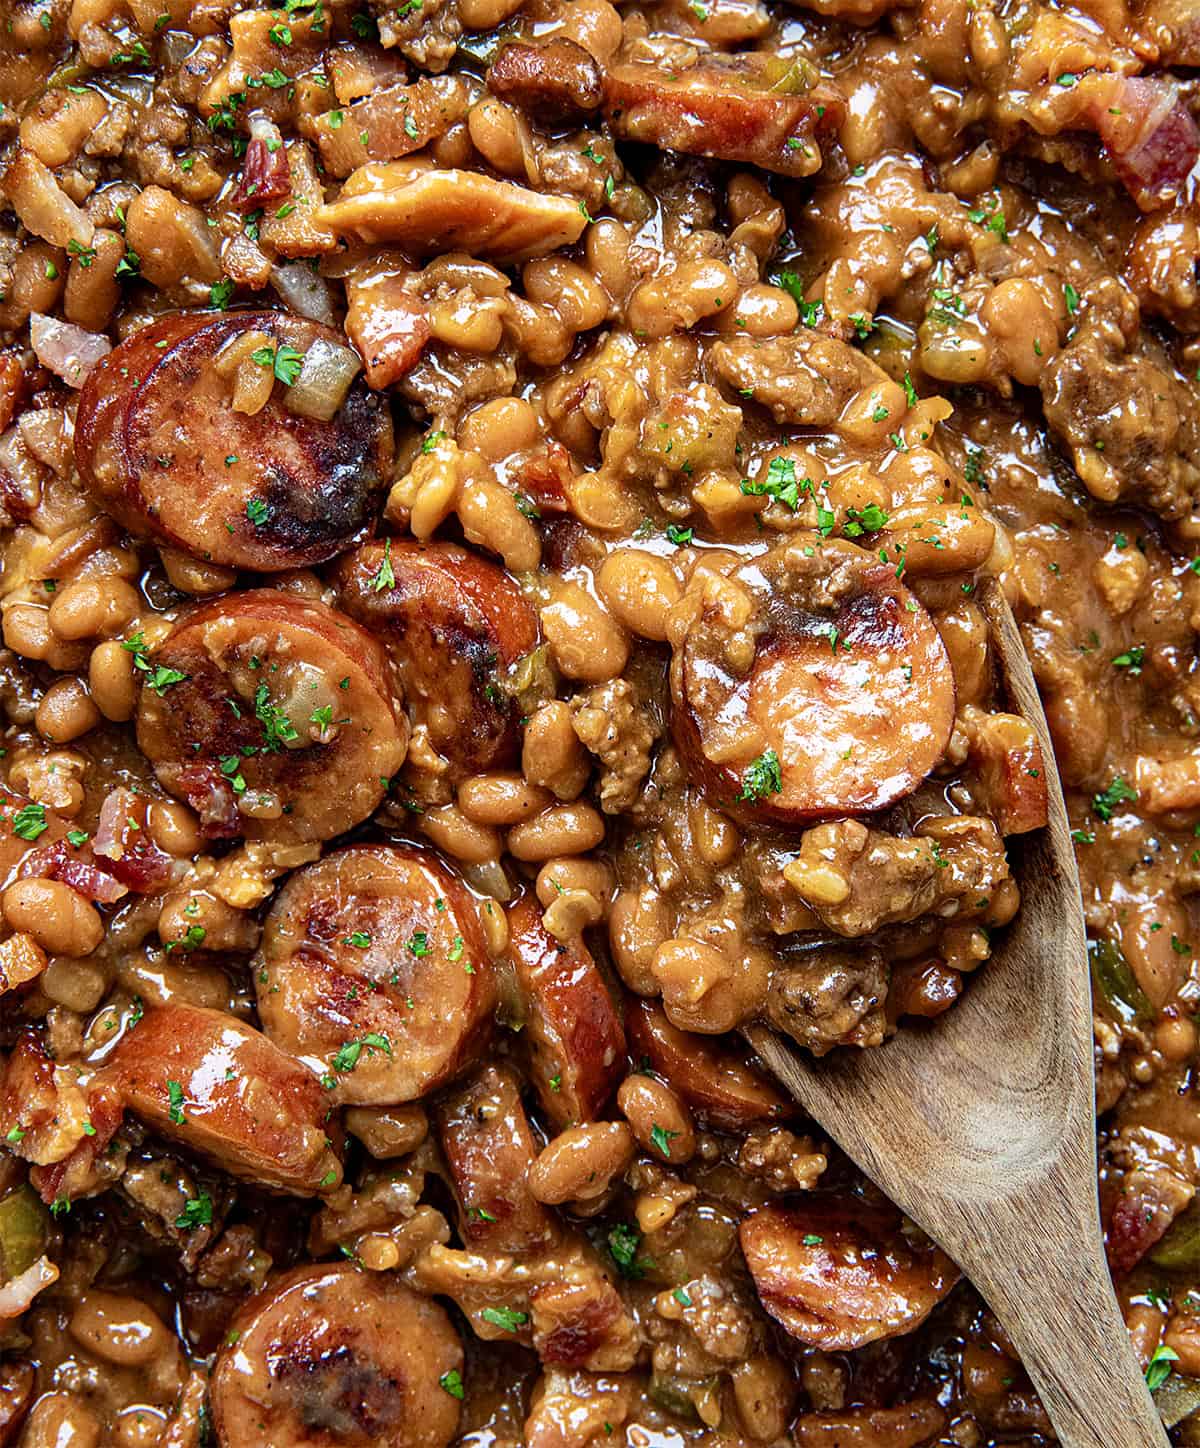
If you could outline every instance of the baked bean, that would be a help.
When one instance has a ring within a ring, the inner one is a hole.
[[[556,898],[569,891],[586,891],[606,907],[612,893],[614,878],[612,869],[603,859],[568,856],[547,860],[538,873],[535,886],[536,894],[543,907],[549,907]]]
[[[371,1155],[378,1160],[387,1160],[403,1156],[416,1149],[428,1137],[429,1121],[425,1109],[418,1101],[399,1105],[380,1107],[356,1106],[348,1107],[344,1113],[344,1122],[347,1130],[361,1141]]]
[[[36,241],[25,245],[13,264],[12,283],[8,300],[12,311],[17,314],[16,326],[32,312],[52,312],[63,289],[65,266],[62,250]]]
[[[799,314],[796,301],[782,288],[762,283],[755,283],[742,291],[733,307],[720,314],[717,323],[717,330],[724,334],[742,334],[757,337],[781,336],[793,332],[798,324]]]
[[[91,653],[88,669],[89,692],[93,701],[105,718],[113,722],[125,722],[131,719],[136,708],[137,694],[133,654],[117,640],[101,643]]]
[[[719,867],[729,864],[736,853],[740,838],[738,829],[728,817],[710,807],[702,798],[696,797],[690,802],[689,813],[692,838],[700,857],[706,864]]]
[[[491,400],[472,411],[459,426],[458,439],[461,448],[475,452],[487,461],[497,462],[513,453],[532,446],[538,440],[540,429],[536,410],[526,401],[516,396]]]
[[[633,293],[628,304],[628,323],[637,335],[661,339],[676,330],[686,330],[704,318],[717,314],[733,305],[739,290],[736,277],[724,263],[714,260],[684,261],[676,270],[652,278],[640,284]]]
[[[696,1151],[696,1134],[690,1112],[672,1089],[656,1077],[635,1073],[626,1077],[618,1088],[616,1104],[629,1123],[640,1145],[660,1160],[679,1166],[690,1160]]]
[[[175,1344],[175,1340],[160,1318],[147,1304],[132,1296],[91,1288],[78,1303],[69,1321],[69,1331],[76,1341],[106,1361],[120,1367],[142,1367],[167,1353]]]
[[[40,734],[49,741],[60,744],[69,743],[87,733],[100,722],[101,715],[82,681],[74,677],[59,678],[48,688],[39,705],[35,717],[35,724]]]
[[[199,596],[222,592],[232,587],[238,578],[236,570],[207,562],[179,549],[163,546],[158,550],[167,577],[172,586],[183,592]],[[258,371],[263,376],[261,367]]]
[[[673,570],[665,560],[654,555],[636,549],[619,549],[608,555],[597,576],[598,589],[605,603],[621,624],[640,636],[660,642],[667,640],[667,616],[681,597],[681,587]]]
[[[48,954],[82,957],[97,949],[104,937],[104,925],[97,911],[83,896],[59,881],[31,878],[14,882],[6,888],[0,901],[5,919],[13,929],[29,933]]]
[[[23,657],[46,663],[53,669],[64,671],[79,667],[87,657],[87,652],[81,646],[60,641],[50,628],[47,609],[39,605],[18,602],[8,607],[3,614],[3,636],[5,644],[15,652]]]
[[[202,930],[206,949],[244,952],[254,949],[259,939],[260,929],[253,916],[221,899],[208,890],[194,887],[171,892],[165,898],[155,927],[162,943],[185,942],[189,939],[189,931]],[[213,1004],[208,999],[194,1002],[200,1004]]]
[[[49,610],[49,626],[60,639],[74,641],[90,638],[110,638],[123,632],[140,611],[141,601],[137,592],[125,579],[118,577],[87,577],[68,585],[56,594]]]
[[[155,844],[166,853],[176,857],[189,857],[199,853],[203,845],[203,836],[197,819],[193,812],[184,805],[175,801],[153,800],[148,807],[147,828]]]
[[[782,1362],[764,1354],[757,1354],[733,1367],[731,1376],[734,1400],[742,1426],[752,1439],[765,1443],[775,1442],[785,1435],[791,1418],[794,1393],[792,1376]]]
[[[580,935],[582,931],[598,923],[603,918],[604,910],[602,904],[591,892],[584,890],[564,890],[544,910],[543,923],[547,931],[559,941],[569,941]]]
[[[464,486],[458,496],[456,510],[467,540],[502,557],[506,567],[513,573],[529,572],[537,568],[541,555],[541,540],[533,525],[518,509],[514,495],[505,488],[491,480],[475,479]]]
[[[612,298],[623,298],[632,278],[629,263],[630,235],[622,223],[614,218],[605,217],[597,220],[585,233],[584,243],[587,262],[603,288]]]
[[[628,658],[628,641],[620,627],[608,612],[580,584],[563,580],[556,589],[553,601],[541,609],[542,627],[557,665],[567,677],[588,682],[603,682],[620,674]]]
[[[651,968],[655,953],[661,944],[670,936],[671,928],[665,903],[655,890],[645,889],[641,891],[626,890],[619,893],[611,908],[609,922],[609,939],[614,961],[624,983],[629,989],[642,996],[656,996],[659,992],[658,982]]]
[[[500,853],[500,842],[496,830],[472,820],[455,804],[428,808],[420,818],[421,827],[436,846],[456,859],[475,864],[497,859]]]
[[[591,1202],[603,1196],[632,1160],[635,1148],[633,1133],[625,1122],[597,1122],[567,1128],[549,1142],[529,1168],[527,1178],[530,1191],[537,1200],[550,1205],[559,1205],[570,1202]]]
[[[596,279],[577,263],[558,257],[538,259],[527,263],[521,276],[528,299],[553,307],[567,327],[576,332],[590,330],[605,320],[610,308],[609,297]]]
[[[478,775],[465,781],[458,789],[458,806],[468,818],[478,824],[505,827],[516,825],[531,818],[553,802],[549,791],[529,785],[522,775],[516,773],[495,772]]]
[[[749,950],[735,959],[715,943],[681,935],[662,944],[655,953],[650,969],[662,992],[663,1006],[671,1022],[681,1029],[713,1034],[733,1029],[760,1005],[765,997],[769,973],[765,957],[761,951]]]
[[[522,772],[531,785],[545,787],[561,801],[575,799],[585,786],[590,773],[589,758],[574,731],[570,708],[565,702],[556,700],[541,706],[526,725],[522,750]]]
[[[60,957],[51,962],[39,981],[40,988],[50,1000],[71,1010],[84,1013],[94,1010],[99,1004],[109,988],[110,982],[108,975],[95,961]]]
[[[517,110],[492,97],[486,97],[472,107],[467,116],[467,126],[472,143],[490,164],[503,175],[522,177],[526,174],[526,156],[532,158],[533,148],[527,123]]]
[[[89,258],[75,257],[71,262],[66,283],[63,307],[68,320],[90,331],[102,331],[109,325],[121,295],[116,269],[127,253],[124,239],[113,230],[96,229],[91,248],[93,254]]]
[[[115,1420],[113,1448],[166,1448],[163,1437],[168,1415],[164,1410],[147,1404],[136,1403],[121,1412]]]
[[[101,1437],[101,1425],[85,1404],[71,1394],[55,1392],[47,1394],[38,1400],[26,1423],[20,1442],[21,1448],[98,1448]]]
[[[581,854],[599,845],[606,835],[603,817],[590,805],[583,802],[552,805],[535,817],[511,829],[507,837],[507,849],[517,860],[538,862],[560,855]]]
[[[989,337],[998,348],[1014,380],[1026,386],[1035,385],[1058,350],[1058,332],[1054,314],[1042,291],[1029,280],[1014,276],[1002,281],[988,294],[981,309],[981,318],[987,327]]]

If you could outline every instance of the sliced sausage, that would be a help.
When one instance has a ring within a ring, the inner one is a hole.
[[[338,333],[309,319],[280,312],[241,312],[225,314],[173,314],[142,328],[105,357],[82,389],[74,438],[79,474],[98,504],[134,534],[166,543],[223,566],[271,571],[316,564],[345,549],[370,523],[377,497],[390,478],[394,442],[387,402],[356,377],[329,422],[290,410],[288,383],[307,364],[353,356]],[[224,350],[257,333],[263,336],[261,362],[279,378],[262,410],[250,413],[233,409],[233,377],[224,376],[218,364]]]
[[[515,758],[519,740],[519,709],[500,684],[506,673],[539,643],[537,614],[510,576],[500,567],[459,546],[394,540],[365,545],[340,563],[335,576],[343,608],[390,648],[416,721],[426,725],[434,747],[465,774],[503,767]]]
[[[625,1038],[621,1020],[606,982],[581,936],[564,944],[546,931],[536,897],[526,894],[509,912],[510,947],[526,1017],[519,1040],[526,1057],[526,1066],[545,1113],[558,1128],[595,1120],[625,1072]]]
[[[334,1100],[345,1104],[388,1105],[411,1101],[451,1078],[475,1057],[487,1041],[496,1001],[495,975],[476,906],[461,880],[432,852],[364,844],[340,850],[290,876],[267,917],[254,979],[264,1031],[282,1048],[310,1062],[329,1082]]]
[[[841,92],[826,82],[812,80],[802,60],[784,62],[755,53],[729,55],[690,49],[690,53],[670,55],[668,64],[661,60],[625,60],[614,64],[604,76],[604,109],[617,137],[690,154],[749,163],[795,178],[816,174],[822,163],[820,141],[839,130],[847,107]]]
[[[105,1081],[118,1089],[132,1113],[178,1145],[207,1157],[235,1176],[292,1194],[310,1195],[341,1182],[341,1168],[327,1137],[328,1096],[313,1074],[259,1032],[224,1012],[174,1003],[149,1011],[122,1039],[104,1071]]]
[[[441,1380],[459,1381],[464,1360],[461,1342],[444,1308],[408,1288],[391,1274],[365,1272],[348,1263],[302,1266],[281,1276],[237,1312],[214,1366],[211,1395],[213,1420],[220,1448],[245,1448],[254,1443],[278,1448],[353,1448],[445,1448],[458,1433],[459,1400]]]
[[[519,1080],[509,1067],[488,1066],[443,1101],[437,1114],[440,1137],[459,1207],[461,1236],[468,1247],[485,1252],[523,1252],[548,1246],[557,1236],[553,1217],[528,1189],[527,1174],[539,1150],[521,1101]]]
[[[193,806],[208,834],[290,842],[326,839],[353,826],[373,811],[405,756],[409,728],[382,648],[352,621],[322,603],[268,590],[255,590],[226,596],[188,612],[147,659],[137,717],[137,740],[164,787]]]
[[[913,791],[943,755],[955,719],[955,687],[948,653],[929,614],[897,578],[893,567],[849,543],[803,532],[789,543],[722,575],[698,569],[690,587],[692,611],[672,658],[673,728],[692,777],[716,804],[747,820],[790,824],[884,809]]]
[[[798,1207],[765,1206],[747,1216],[738,1228],[742,1249],[764,1309],[790,1334],[806,1344],[828,1352],[846,1351],[917,1328],[961,1276],[951,1260],[930,1242],[914,1243],[902,1232],[900,1214],[852,1199],[811,1196]]]
[[[888,1448],[917,1448],[934,1443],[947,1424],[947,1413],[937,1402],[931,1399],[921,1399],[890,1408],[855,1407],[838,1411],[802,1413],[792,1426],[792,1439],[797,1448],[866,1448],[886,1444]]]
[[[795,1108],[768,1080],[744,1060],[725,1038],[684,1033],[672,1024],[657,1001],[631,997],[625,1019],[629,1055],[636,1069],[646,1064],[670,1084],[697,1116],[714,1127],[738,1132],[758,1123],[785,1119],[795,1114]]]

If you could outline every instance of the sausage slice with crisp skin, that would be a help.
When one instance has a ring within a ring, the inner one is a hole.
[[[80,475],[96,502],[131,532],[182,549],[219,565],[265,572],[308,566],[329,559],[352,543],[371,523],[378,495],[390,481],[394,441],[387,402],[356,376],[346,391],[340,384],[357,361],[340,334],[312,320],[283,312],[173,314],[141,328],[102,360],[81,391],[75,434],[76,460]],[[234,409],[234,375],[224,375],[220,360],[243,340],[258,337],[248,365],[264,368],[276,378],[266,404],[253,413]],[[288,379],[308,390],[304,374],[325,368],[332,403],[345,393],[329,421],[290,409]]]
[[[712,802],[743,818],[786,825],[885,809],[912,792],[941,759],[953,727],[956,697],[950,658],[931,616],[896,576],[896,568],[848,542],[806,534],[725,574],[698,567],[689,587],[690,606],[675,637],[671,672],[674,734],[694,780],[704,787]]]
[[[450,544],[427,544],[392,539],[386,544],[368,543],[340,562],[334,576],[343,608],[389,647],[416,721],[426,724],[433,747],[467,774],[505,766],[515,758],[519,741],[519,712],[514,700],[500,687],[499,680],[539,643],[537,614],[506,571],[466,549]]]
[[[336,852],[290,876],[268,915],[253,974],[264,1031],[282,1048],[308,1061],[324,1076],[335,1103],[381,1106],[414,1100],[460,1072],[486,1045],[496,1002],[495,975],[474,901],[458,877],[433,852],[360,844]]]
[[[365,1272],[350,1263],[305,1265],[282,1275],[242,1307],[233,1320],[212,1373],[213,1422],[221,1448],[334,1448],[445,1448],[459,1431],[459,1398],[443,1385],[443,1380],[460,1381],[464,1350],[445,1309],[402,1284],[393,1274]]]
[[[609,989],[582,937],[561,943],[546,930],[536,898],[528,893],[508,911],[511,951],[526,1016],[520,1038],[528,1072],[547,1116],[560,1128],[596,1119],[625,1071],[625,1039],[623,1025]]]
[[[375,810],[407,752],[408,726],[382,649],[354,622],[322,603],[267,589],[231,594],[188,612],[147,659],[137,717],[137,742],[165,788],[192,805],[209,835],[289,842],[323,841],[352,827]]]
[[[811,1196],[795,1207],[767,1206],[750,1213],[738,1228],[742,1249],[764,1309],[790,1333],[803,1342],[827,1352],[850,1351],[877,1340],[908,1332],[920,1325],[961,1276],[949,1258],[925,1238],[907,1236],[895,1209],[876,1208],[857,1199]]]
[[[182,1148],[199,1153],[235,1176],[290,1194],[311,1195],[339,1184],[342,1170],[327,1138],[328,1096],[312,1073],[259,1032],[225,1012],[176,1003],[151,1010],[127,1032],[102,1073],[106,1083],[115,1086],[131,1112]]]

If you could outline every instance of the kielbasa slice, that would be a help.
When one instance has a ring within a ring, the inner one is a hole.
[[[458,877],[432,852],[378,845],[359,845],[340,850],[290,876],[268,915],[253,974],[264,1031],[277,1045],[310,1063],[323,1076],[337,1103],[381,1106],[414,1100],[459,1072],[486,1044],[496,1001],[495,975],[474,901]]]
[[[604,77],[604,111],[616,136],[675,151],[758,165],[767,170],[798,178],[815,174],[822,165],[821,140],[839,130],[847,109],[844,96],[832,85],[815,79],[815,71],[800,59],[769,58],[753,52],[733,55],[675,47],[669,56],[626,59],[613,63]]]
[[[509,910],[510,949],[526,1015],[519,1042],[526,1055],[526,1066],[545,1113],[558,1128],[595,1120],[625,1071],[625,1039],[622,1023],[608,987],[582,937],[561,943],[545,929],[537,899],[527,894]]]
[[[416,722],[426,724],[433,746],[465,774],[501,767],[514,761],[519,741],[519,709],[501,685],[506,673],[538,645],[538,615],[504,569],[457,545],[393,540],[365,545],[340,563],[335,575],[344,609],[390,648]]]
[[[277,1448],[313,1448],[332,1443],[352,1448],[446,1448],[458,1432],[460,1402],[442,1381],[460,1382],[464,1349],[444,1308],[406,1287],[392,1274],[365,1272],[350,1263],[306,1265],[283,1274],[236,1313],[212,1373],[212,1414],[220,1448],[262,1444]]]
[[[222,596],[185,614],[165,640],[148,655],[137,716],[137,740],[164,787],[193,806],[209,836],[235,836],[283,842],[324,840],[357,824],[375,809],[406,754],[408,727],[383,650],[354,622],[322,603],[265,589]]]
[[[825,1352],[847,1351],[915,1329],[958,1281],[960,1273],[953,1263],[933,1243],[908,1238],[894,1209],[874,1207],[854,1199],[812,1196],[796,1207],[766,1206],[744,1218],[739,1229],[742,1250],[764,1308],[789,1334]]]
[[[636,1070],[647,1064],[681,1095],[690,1109],[708,1125],[738,1132],[759,1123],[786,1119],[796,1114],[792,1104],[722,1038],[685,1033],[672,1024],[657,1001],[631,997],[625,1019],[629,1054]]]
[[[490,1252],[522,1252],[547,1246],[558,1237],[553,1217],[528,1189],[527,1174],[539,1150],[521,1101],[519,1080],[510,1068],[489,1065],[442,1102],[437,1113],[442,1148],[450,1171],[460,1216],[460,1233],[469,1249]]]
[[[341,1183],[341,1168],[327,1137],[328,1095],[311,1072],[257,1031],[225,1012],[175,1003],[148,1011],[125,1035],[102,1073],[105,1083],[116,1087],[131,1112],[179,1146],[200,1153],[234,1176],[290,1194],[312,1195]]]
[[[390,479],[394,442],[387,402],[356,377],[330,421],[288,409],[289,381],[302,379],[305,366],[327,365],[345,354],[342,380],[353,356],[340,333],[304,317],[270,311],[169,315],[139,330],[104,358],[81,390],[75,437],[77,470],[98,504],[134,534],[165,543],[223,566],[268,572],[321,563],[349,546],[371,521],[377,498]],[[233,409],[234,376],[224,376],[220,360],[227,350],[256,335],[262,338],[248,365],[270,368],[277,379],[264,406],[253,414]]]
[[[930,615],[896,576],[896,570],[853,544],[808,533],[723,575],[699,568],[689,587],[693,607],[674,646],[671,674],[674,734],[694,780],[704,787],[712,802],[745,819],[791,825],[826,817],[882,810],[913,791],[942,757],[953,726],[956,695],[950,659]]]

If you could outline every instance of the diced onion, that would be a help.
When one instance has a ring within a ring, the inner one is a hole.
[[[44,1254],[22,1273],[0,1286],[0,1321],[16,1318],[27,1310],[38,1293],[55,1282],[59,1276],[59,1270]]]
[[[112,350],[112,344],[105,336],[87,331],[77,326],[40,313],[33,313],[30,318],[30,332],[31,344],[39,362],[73,388],[81,388],[96,364]]]
[[[333,324],[334,316],[329,286],[326,280],[305,263],[297,262],[273,267],[270,276],[271,284],[291,310],[310,319],[329,325]]]
[[[361,369],[361,361],[352,349],[318,338],[308,348],[297,381],[287,390],[286,405],[292,413],[322,421],[330,421],[342,406],[354,378]]]

